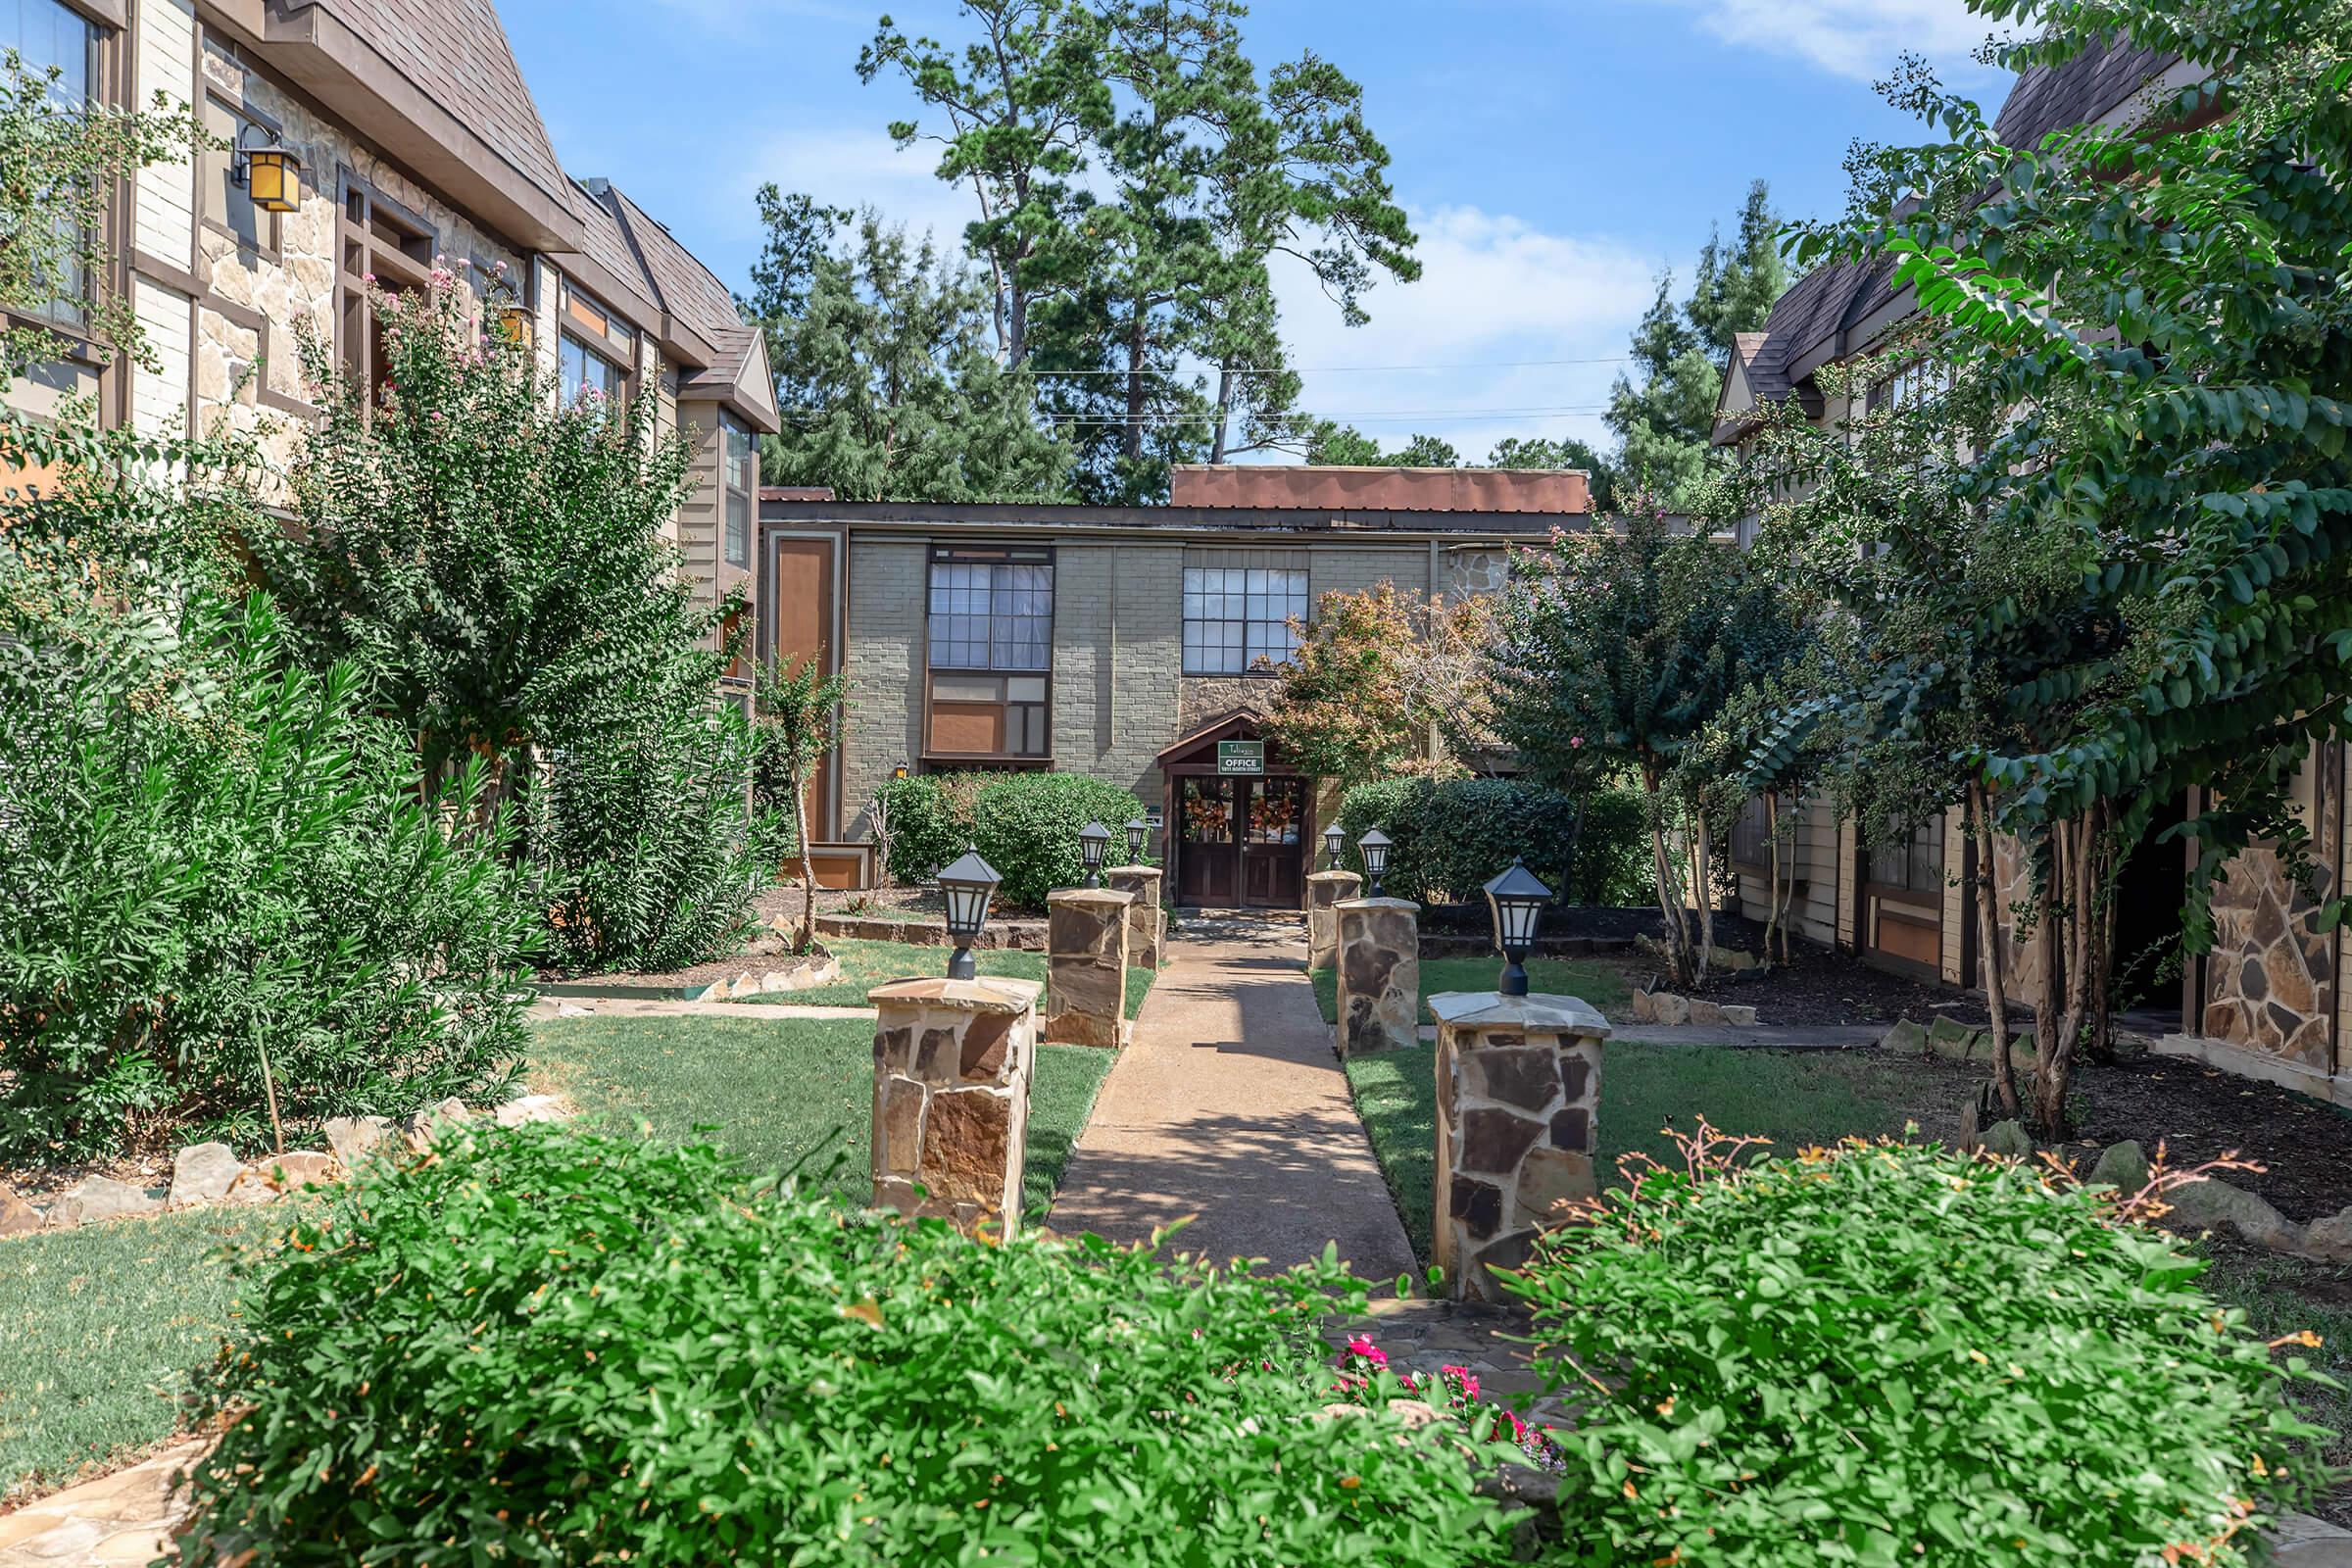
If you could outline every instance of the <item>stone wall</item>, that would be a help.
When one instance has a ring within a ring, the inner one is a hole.
[[[1128,917],[1136,899],[1128,892],[1084,888],[1057,891],[1049,895],[1048,1012],[1043,1035],[1049,1042],[1118,1049],[1126,1045],[1130,1032],[1125,1017],[1125,983],[1129,957]]]
[[[963,980],[936,978],[895,982],[868,993],[877,1010],[870,1172],[877,1204],[949,1219],[968,1232],[993,1224],[1008,1235],[1019,1220],[1035,1044],[1036,982],[1006,979]]]
[[[2200,1032],[2208,1037],[2278,1056],[2323,1073],[2334,1072],[2335,937],[2317,928],[2317,911],[2310,890],[2290,885],[2285,866],[2269,848],[2254,848],[2233,858],[2213,896],[2215,943],[2205,964],[2206,986]],[[2326,866],[2333,861],[2332,827],[2314,848]],[[2318,889],[2324,899],[2333,887],[2333,874],[2323,868]]]
[[[1419,973],[1417,919],[1418,904],[1386,897],[1346,901],[1333,906],[1337,917],[1337,1050],[1342,1056],[1407,1048],[1418,1042]]]

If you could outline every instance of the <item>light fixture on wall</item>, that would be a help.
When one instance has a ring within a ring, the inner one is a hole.
[[[272,213],[296,212],[301,202],[300,158],[280,142],[275,134],[257,124],[248,124],[239,131],[232,154],[231,180],[248,189],[256,209]]]
[[[507,341],[525,346],[532,344],[534,333],[534,320],[531,311],[518,304],[506,306],[498,312],[499,328]]]

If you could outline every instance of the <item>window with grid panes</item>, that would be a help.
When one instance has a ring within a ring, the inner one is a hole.
[[[70,220],[62,214],[55,221],[68,246],[54,258],[54,276],[41,279],[55,290],[38,306],[0,308],[0,328],[22,323],[51,329],[84,347],[29,368],[17,382],[0,388],[10,408],[48,418],[67,397],[94,397],[99,387],[98,349],[87,343],[89,283]],[[15,51],[26,75],[48,79],[49,98],[56,107],[76,112],[91,103],[99,88],[97,57],[101,33],[98,25],[56,0],[0,0],[0,50]]]
[[[724,496],[723,546],[725,562],[738,565],[748,565],[752,515],[756,506],[758,479],[758,448],[748,424],[729,413],[720,413]]]
[[[1909,834],[1870,848],[1867,880],[1883,888],[1918,893],[1939,892],[1943,884],[1943,826],[1940,816],[1918,824]]]
[[[1182,672],[1191,675],[1240,674],[1290,661],[1298,644],[1288,622],[1306,620],[1309,607],[1308,572],[1302,552],[1187,551],[1183,571]]]
[[[1052,655],[1054,566],[1050,549],[938,547],[932,554],[928,586],[929,703],[925,757],[955,759],[1005,758],[1044,760],[1050,755],[1049,676]]]

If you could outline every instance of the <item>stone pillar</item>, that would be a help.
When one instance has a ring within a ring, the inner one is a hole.
[[[1309,969],[1333,967],[1337,962],[1338,933],[1335,905],[1357,898],[1363,880],[1357,873],[1342,870],[1329,870],[1310,874],[1305,880],[1305,907],[1308,948],[1308,965]]]
[[[1344,1057],[1412,1046],[1418,1041],[1418,904],[1385,897],[1343,901],[1333,906],[1337,926],[1337,1022],[1339,1054]]]
[[[1019,1218],[1036,1032],[1037,981],[1001,978],[966,980],[924,978],[892,982],[867,994],[877,1009],[871,1166],[876,1205],[950,1219],[969,1235],[984,1222],[1001,1225],[1001,1235],[1011,1236]]]
[[[1125,972],[1128,965],[1128,918],[1135,895],[1110,890],[1069,889],[1049,894],[1047,1015],[1043,1038],[1049,1042],[1121,1049],[1130,1034],[1124,1017]]]
[[[1538,994],[1516,999],[1490,993],[1443,993],[1427,1002],[1438,1022],[1433,1263],[1442,1270],[1451,1297],[1498,1303],[1509,1298],[1489,1270],[1524,1267],[1538,1232],[1561,1222],[1555,1205],[1594,1196],[1592,1155],[1603,1042],[1611,1030],[1598,1013],[1576,997]]]
[[[1109,868],[1103,876],[1109,890],[1131,894],[1135,901],[1127,916],[1128,962],[1135,967],[1156,969],[1163,963],[1166,913],[1161,899],[1163,871],[1160,867],[1137,865]]]

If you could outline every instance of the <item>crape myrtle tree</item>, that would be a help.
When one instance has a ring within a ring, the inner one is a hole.
[[[261,529],[249,540],[260,572],[314,664],[349,658],[369,672],[380,706],[414,734],[428,791],[475,756],[492,770],[494,807],[550,748],[584,748],[637,732],[668,715],[686,691],[706,692],[721,666],[713,638],[741,608],[740,599],[700,607],[662,530],[694,489],[686,439],[653,430],[654,399],[563,401],[526,342],[484,324],[508,296],[496,283],[480,294],[455,269],[436,265],[426,290],[368,296],[387,350],[382,383],[363,389],[342,376],[329,344],[314,333],[298,337],[306,374],[326,412],[289,474],[295,529]]]
[[[1407,773],[1446,776],[1488,764],[1496,750],[1493,602],[1485,598],[1418,594],[1384,581],[1362,592],[1326,592],[1311,623],[1291,622],[1298,650],[1284,666],[1266,721],[1267,734],[1308,771],[1350,787]]]
[[[1908,64],[1889,91],[1942,136],[1924,145],[1858,150],[1856,202],[1844,220],[1802,232],[1795,259],[1889,256],[1931,324],[1930,365],[2002,415],[1983,445],[1918,475],[1980,518],[1943,572],[1972,586],[1946,603],[1960,663],[1923,648],[1874,664],[1866,689],[1891,713],[1946,700],[1983,706],[1984,725],[1940,760],[1977,782],[1983,815],[2020,841],[2035,869],[2032,934],[2039,959],[2033,1119],[2045,1134],[2063,1130],[2077,1044],[2103,1018],[2113,880],[2154,803],[2201,787],[2220,805],[2181,829],[2198,843],[2185,922],[2191,943],[2211,941],[2204,895],[2230,855],[2260,838],[2307,872],[2310,845],[2289,805],[2293,779],[2317,743],[2342,733],[2352,696],[2351,327],[2340,289],[2352,225],[2352,13],[2336,0],[2178,5],[2169,0],[1973,0],[1990,23],[2034,19],[2035,36],[1991,51],[2009,68],[2058,64],[2104,38],[2209,63],[2204,80],[2167,95],[2151,88],[2126,123],[2058,131],[2034,148],[1998,145],[1980,111]],[[1915,592],[1932,575],[1925,561],[1886,586]]]
[[[795,850],[800,858],[803,908],[795,952],[807,953],[814,946],[814,879],[807,798],[812,775],[839,736],[849,701],[851,679],[846,673],[824,674],[813,660],[804,659],[782,669],[769,668],[762,673],[757,698],[757,785],[771,808],[790,811]]]
[[[1771,577],[1740,554],[1715,545],[1702,533],[1675,533],[1654,504],[1639,503],[1628,514],[1582,533],[1555,532],[1547,550],[1525,559],[1501,604],[1497,657],[1500,735],[1542,780],[1572,788],[1597,770],[1629,770],[1640,779],[1652,850],[1654,882],[1670,966],[1678,983],[1703,975],[1712,921],[1707,870],[1723,807],[1699,785],[1700,771],[1683,765],[1741,689],[1789,660],[1799,639]],[[1696,898],[1702,926],[1695,951],[1685,907]]]

